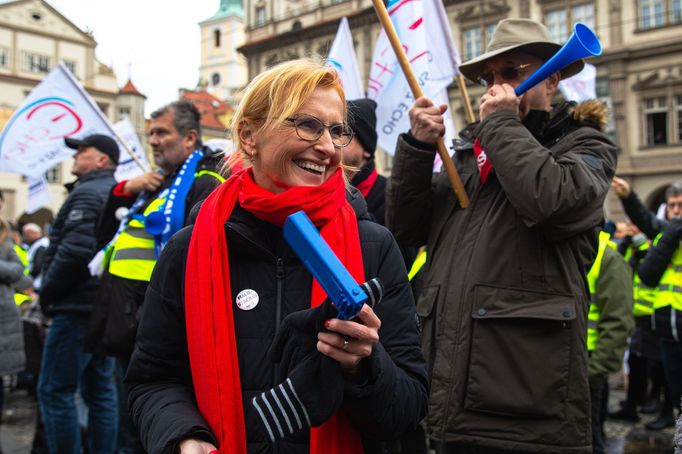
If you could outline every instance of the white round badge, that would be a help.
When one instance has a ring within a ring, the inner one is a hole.
[[[246,289],[239,292],[236,298],[236,305],[242,310],[247,311],[251,310],[257,306],[259,302],[259,295],[254,290],[250,289]]]

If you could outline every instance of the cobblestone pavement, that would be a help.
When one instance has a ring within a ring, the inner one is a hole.
[[[605,430],[607,437],[607,454],[665,454],[673,452],[673,429],[668,429],[658,432],[647,431],[643,425],[653,419],[654,415],[643,415],[639,423],[635,424],[625,422],[608,420],[605,426]],[[3,454],[29,454],[33,435],[36,414],[35,409],[36,403],[34,398],[28,395],[25,390],[13,390],[6,393],[6,399],[2,423],[0,427],[0,440]],[[610,397],[610,408],[617,408],[618,403],[623,397],[623,392],[619,390],[612,390]]]

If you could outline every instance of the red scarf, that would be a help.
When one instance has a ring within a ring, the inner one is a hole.
[[[485,152],[479,142],[478,138],[476,138],[474,143],[474,147],[473,149],[479,171],[480,177],[482,184],[484,184],[490,171],[492,170],[492,165]]]
[[[241,207],[263,220],[281,226],[288,215],[303,209],[321,231],[322,236],[358,282],[364,282],[364,273],[356,215],[345,197],[345,188],[341,168],[320,187],[294,187],[280,194],[274,194],[258,186],[253,179],[253,170],[249,168],[235,174],[210,194],[202,206],[194,226],[187,259],[185,285],[185,310],[188,347],[195,394],[200,411],[218,440],[220,452],[226,453],[247,454],[246,437],[238,359],[234,330],[233,307],[230,279],[230,266],[224,224],[230,217],[237,200]],[[320,427],[310,430],[310,453],[354,454],[363,452],[361,439],[343,411],[339,411]],[[321,304],[327,296],[319,284],[313,279],[311,308]]]
[[[356,185],[356,187],[362,194],[366,198],[369,193],[377,180],[378,174],[375,168],[368,176],[365,180]]]

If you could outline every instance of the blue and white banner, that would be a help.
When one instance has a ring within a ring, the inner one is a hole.
[[[28,189],[27,206],[25,212],[30,215],[36,212],[42,207],[49,206],[52,200],[50,194],[48,184],[43,174],[40,178],[27,177]]]
[[[336,36],[332,44],[327,60],[328,65],[334,67],[337,71],[341,79],[347,100],[351,100],[364,98],[365,94],[357,63],[356,55],[350,30],[347,18],[342,17]]]
[[[128,117],[126,117],[113,125],[114,129],[120,138],[128,144],[130,148],[135,154],[139,160],[144,166],[146,170],[150,170],[145,151],[135,131],[133,126]],[[120,153],[118,166],[115,173],[115,177],[117,181],[127,180],[135,177],[141,175],[143,171],[124,148],[119,144]]]
[[[91,134],[98,133],[114,136],[112,126],[96,104],[66,67],[59,63],[30,93],[8,121],[0,136],[0,171],[19,173],[30,177],[39,178],[48,170],[74,154],[75,150],[65,147],[64,138],[69,137],[80,139]]]

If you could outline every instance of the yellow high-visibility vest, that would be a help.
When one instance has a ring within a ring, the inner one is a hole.
[[[660,309],[670,306],[677,311],[682,311],[682,246],[679,246],[674,253],[668,266],[655,289],[654,311]],[[656,245],[662,236],[660,233],[654,240],[654,245]]]
[[[605,250],[608,246],[613,249],[617,249],[617,245],[610,240],[611,235],[603,231],[600,231],[598,252],[594,262],[590,270],[587,275],[587,278],[591,299],[593,299],[596,292],[596,286],[601,270],[601,266]],[[589,307],[588,316],[587,343],[587,347],[588,351],[593,351],[596,347],[599,336],[597,328],[600,317],[599,309],[595,303],[591,302]]]
[[[142,221],[135,219],[130,219],[126,227],[116,239],[115,243],[111,245],[110,258],[108,265],[108,271],[112,275],[128,279],[149,282],[156,260],[154,237],[146,231]],[[165,202],[165,198],[156,197],[147,207],[142,214],[146,217],[151,213],[159,210]],[[224,178],[213,171],[203,170],[195,173],[195,179],[203,175],[210,175],[222,182]],[[159,194],[166,192],[162,190]]]

